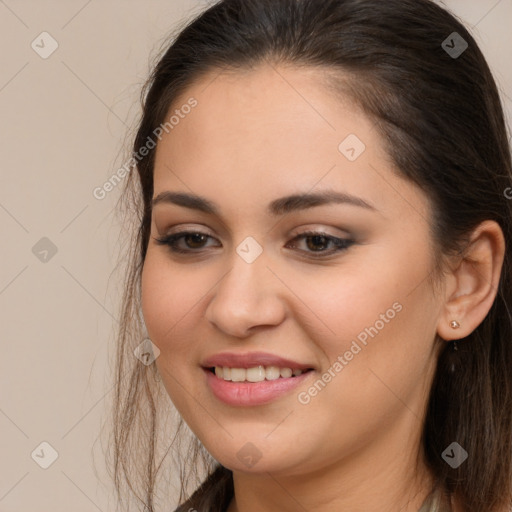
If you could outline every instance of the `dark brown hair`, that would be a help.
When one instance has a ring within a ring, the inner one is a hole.
[[[386,145],[387,152],[401,175],[418,185],[428,196],[435,212],[432,224],[433,242],[441,255],[462,251],[469,232],[487,218],[498,222],[506,238],[506,252],[497,296],[487,317],[473,332],[459,343],[459,351],[453,354],[447,345],[440,353],[431,391],[423,434],[423,447],[427,463],[446,491],[458,495],[465,512],[497,512],[512,504],[512,320],[508,305],[512,304],[511,259],[512,235],[512,203],[504,194],[511,186],[511,158],[500,95],[485,59],[470,33],[452,14],[428,0],[224,0],[207,9],[182,29],[155,66],[143,92],[143,111],[133,147],[135,153],[144,146],[181,95],[200,77],[225,69],[246,71],[265,62],[328,69],[337,72],[343,92],[374,121]],[[144,366],[132,354],[144,336],[140,304],[140,278],[150,231],[155,149],[138,161],[127,180],[123,201],[135,211],[135,219],[116,364],[116,387],[113,436],[113,469],[119,496],[123,480],[145,506],[144,510],[154,511],[156,477],[167,451],[157,467],[158,439],[164,429],[159,418],[169,401],[158,379],[155,365]],[[201,487],[179,510],[224,511],[233,495],[232,472],[216,463],[193,437],[189,455],[182,473],[181,501],[187,497],[192,475],[203,460],[203,474],[210,474]],[[453,470],[440,455],[455,440],[470,454],[459,468]],[[460,56],[450,55],[442,43],[456,31],[469,46]]]

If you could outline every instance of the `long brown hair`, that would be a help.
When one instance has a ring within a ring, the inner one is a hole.
[[[399,172],[424,190],[434,207],[433,240],[439,255],[461,250],[469,232],[487,218],[499,223],[506,239],[506,253],[497,296],[487,317],[473,332],[459,343],[459,351],[453,354],[447,345],[440,354],[431,391],[423,434],[423,447],[428,465],[447,492],[458,495],[465,512],[497,512],[512,503],[512,320],[509,307],[512,303],[512,200],[511,157],[501,99],[488,65],[473,37],[452,14],[429,0],[225,0],[209,7],[180,31],[155,66],[142,94],[142,115],[132,149],[136,154],[164,121],[171,105],[201,76],[224,69],[245,70],[266,62],[324,67],[340,74],[338,85],[374,121]],[[133,162],[123,194],[127,224],[132,233],[116,360],[116,383],[113,413],[112,469],[120,499],[126,484],[148,511],[156,510],[155,485],[165,457],[174,452],[185,425],[178,420],[177,435],[173,437],[161,419],[169,413],[168,400],[154,365],[142,365],[132,353],[145,336],[140,304],[140,281],[150,230],[155,148]],[[207,476],[201,488],[177,510],[224,511],[233,495],[232,473],[214,461],[196,439],[189,435],[189,447],[181,473],[180,503],[186,499],[200,474]],[[442,459],[441,453],[455,440],[470,454],[467,460],[455,470]],[[451,52],[457,41],[469,45],[458,55]]]

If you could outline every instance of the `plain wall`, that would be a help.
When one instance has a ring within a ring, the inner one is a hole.
[[[0,225],[2,233],[0,276],[1,353],[0,362],[0,512],[81,512],[114,510],[112,490],[105,476],[101,447],[98,440],[101,421],[109,412],[104,408],[112,389],[107,363],[117,322],[120,287],[111,275],[115,265],[118,230],[112,214],[120,186],[100,200],[94,197],[93,190],[101,185],[119,168],[121,151],[139,111],[139,91],[162,40],[181,21],[206,5],[207,1],[179,0],[31,0],[0,0],[1,65],[0,70]],[[512,117],[512,67],[509,62],[512,48],[512,0],[452,0],[445,3],[467,23],[487,57],[501,90],[509,121]],[[42,469],[31,456],[35,449],[39,461],[51,456],[51,450],[39,443],[48,442],[59,454],[49,469]],[[37,37],[45,30],[59,43],[56,51],[45,60],[39,55],[52,48],[48,36]],[[175,503],[175,496],[169,496],[170,507]],[[30,46],[34,39],[38,53]]]

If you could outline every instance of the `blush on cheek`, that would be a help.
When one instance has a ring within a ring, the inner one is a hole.
[[[161,263],[154,259],[150,259],[144,266],[141,283],[141,309],[148,335],[152,342],[158,347],[165,359],[166,353],[172,352],[174,360],[180,352],[185,351],[190,348],[189,335],[198,324],[193,314],[194,308],[201,296],[201,290],[192,284],[185,285],[183,275],[181,278],[172,276],[164,275],[161,269],[165,267],[165,262]]]
[[[173,327],[177,320],[175,319],[179,313],[173,300],[172,288],[165,285],[166,280],[162,279],[162,276],[157,267],[156,263],[150,258],[146,260],[143,270],[141,280],[141,309],[147,331],[150,339],[161,351],[165,350],[166,341],[172,334]]]

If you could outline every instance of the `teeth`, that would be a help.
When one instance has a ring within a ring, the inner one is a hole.
[[[261,382],[265,380],[275,380],[279,378],[288,378],[301,375],[303,371],[299,369],[281,368],[274,366],[265,367],[260,365],[261,366],[252,367],[247,369],[241,368],[220,367],[216,366],[215,371],[216,376],[227,381],[240,382],[248,381],[249,382]]]
[[[246,379],[250,382],[260,382],[264,380],[265,380],[266,372],[264,367],[263,366],[259,366],[254,368],[250,368],[246,370]]]
[[[231,368],[231,380],[234,382],[241,382],[246,380],[246,371],[245,369],[237,368]]]
[[[275,380],[279,378],[280,376],[280,371],[279,367],[271,366],[266,368],[265,375],[266,380]]]
[[[281,368],[280,371],[280,376],[283,378],[288,378],[292,377],[292,369],[288,368]]]

